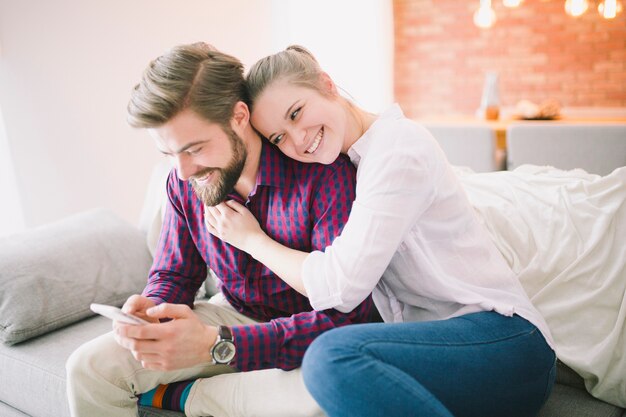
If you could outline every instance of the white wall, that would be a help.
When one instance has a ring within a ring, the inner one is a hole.
[[[36,225],[96,206],[109,207],[133,223],[137,222],[148,178],[153,165],[160,157],[145,132],[133,130],[125,122],[125,110],[132,86],[139,81],[142,71],[149,61],[175,44],[206,40],[247,62],[255,58],[258,50],[270,43],[264,23],[269,17],[268,3],[239,0],[187,0],[183,2],[144,0],[95,2],[76,0],[0,0],[0,38],[3,50],[0,59],[0,106],[3,112],[27,227]],[[245,27],[256,36],[232,36]]]
[[[3,114],[26,226],[34,226],[94,207],[109,207],[132,223],[137,223],[151,169],[160,158],[147,134],[130,128],[125,122],[125,111],[131,87],[139,81],[142,71],[149,61],[174,45],[204,40],[241,59],[246,65],[291,43],[300,43],[310,48],[335,80],[366,108],[377,111],[391,101],[391,48],[387,49],[391,35],[391,0],[304,1],[300,0],[187,0],[180,2],[165,0],[113,0],[105,2],[92,2],[77,0],[0,0],[0,104]],[[0,217],[7,214],[0,202]],[[277,26],[279,22],[288,24],[288,28]],[[352,16],[358,12],[361,16],[358,21]]]
[[[0,109],[0,192],[3,198],[0,204],[2,211],[0,211],[0,237],[18,232],[24,228],[24,220],[14,170],[7,137],[5,131],[1,108]]]
[[[343,90],[350,94],[357,104],[372,112],[379,112],[386,109],[393,101],[393,13],[391,0],[301,0],[295,1],[273,0],[272,27],[274,31],[272,38],[273,53],[295,43],[304,46],[314,54],[323,68]]]

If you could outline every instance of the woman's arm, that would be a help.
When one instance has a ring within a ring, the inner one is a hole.
[[[255,222],[236,233],[228,228],[211,232],[237,247],[247,252],[262,262],[292,287],[308,297],[314,309],[319,310],[334,308],[342,312],[351,311],[371,294],[404,239],[438,195],[436,184],[445,171],[446,161],[434,140],[426,130],[404,123],[400,128],[392,129],[381,138],[372,138],[366,158],[361,158],[358,190],[349,217],[340,235],[329,244],[321,245],[309,254],[286,248],[266,237]],[[236,211],[237,205],[230,204],[211,208],[214,223],[222,216],[233,211],[246,218],[253,216],[245,211]]]
[[[264,233],[256,219],[246,207],[231,199],[214,207],[205,207],[205,222],[209,232],[224,241],[246,252],[270,269],[291,287],[303,295],[307,295],[301,276],[303,263],[309,253],[289,248],[275,241]]]

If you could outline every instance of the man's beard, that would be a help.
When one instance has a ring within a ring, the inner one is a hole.
[[[190,182],[194,191],[203,204],[209,206],[214,206],[225,200],[228,194],[232,191],[242,172],[247,158],[247,151],[244,143],[228,125],[224,130],[230,140],[233,156],[226,168],[207,168],[194,175],[190,178]],[[211,172],[215,172],[216,178],[212,179],[210,183],[206,185],[199,185],[195,178],[201,178]]]

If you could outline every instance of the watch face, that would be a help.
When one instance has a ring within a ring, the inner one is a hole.
[[[212,351],[213,359],[218,363],[223,363],[221,364],[229,363],[234,357],[236,352],[234,344],[230,341],[222,340],[215,345]]]

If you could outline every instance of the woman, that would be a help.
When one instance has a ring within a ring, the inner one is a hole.
[[[457,179],[436,142],[425,129],[405,118],[397,104],[379,116],[367,113],[339,95],[336,86],[308,51],[300,47],[293,47],[255,63],[248,76],[254,127],[288,156],[304,162],[330,163],[341,153],[348,154],[357,169],[357,196],[349,219],[341,235],[323,252],[303,253],[284,247],[267,236],[243,206],[231,201],[206,209],[205,218],[209,231],[257,258],[294,288],[309,297],[313,308],[350,311],[373,291],[375,302],[385,322],[350,326],[326,332],[310,346],[302,366],[307,388],[329,416],[531,416],[537,413],[550,392],[555,377],[555,359],[549,330],[474,214]]]

